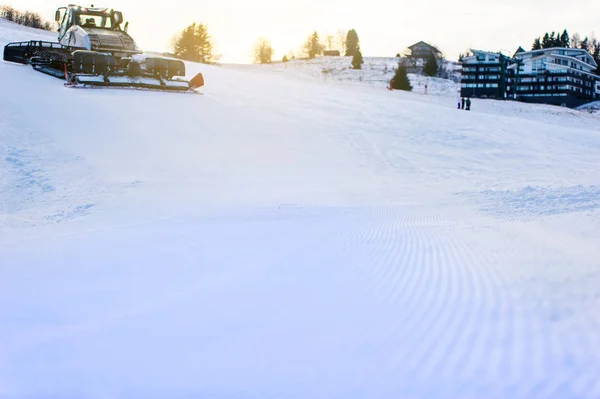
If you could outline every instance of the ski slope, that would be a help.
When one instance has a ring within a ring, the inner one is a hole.
[[[59,80],[32,71],[30,67],[0,62],[0,399],[101,398],[599,398],[600,389],[600,115],[549,106],[475,100],[471,112],[456,110],[456,97],[443,90],[423,94],[390,91],[363,81],[326,80],[298,70],[301,66],[188,65],[189,76],[201,71],[207,80],[201,96],[133,90],[66,89]],[[9,41],[54,37],[0,21],[0,46]]]

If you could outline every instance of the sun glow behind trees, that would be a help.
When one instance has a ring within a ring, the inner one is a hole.
[[[308,33],[317,31],[324,43],[327,36],[334,36],[340,30],[356,29],[360,34],[362,54],[366,56],[393,56],[404,51],[407,46],[421,40],[438,44],[448,59],[456,59],[460,53],[471,47],[495,50],[504,49],[515,51],[519,46],[530,47],[532,37],[558,26],[565,27],[571,32],[591,32],[598,28],[595,14],[588,11],[597,8],[596,0],[579,0],[577,8],[571,8],[568,13],[561,12],[561,3],[556,0],[548,0],[541,9],[537,4],[513,0],[492,0],[487,2],[464,0],[459,3],[437,0],[425,3],[412,3],[408,6],[398,2],[386,1],[375,5],[356,0],[307,0],[300,2],[282,2],[278,0],[255,0],[250,2],[241,0],[211,1],[174,0],[167,3],[136,0],[102,0],[93,4],[122,10],[126,20],[130,22],[129,31],[144,50],[169,51],[174,37],[194,21],[206,25],[215,42],[214,54],[222,56],[221,61],[251,63],[254,57],[252,50],[258,37],[268,37],[274,49],[273,59],[278,59],[291,52],[298,53],[305,41]],[[58,0],[10,0],[5,2],[21,9],[39,13],[43,18],[52,20],[56,8],[70,2]]]

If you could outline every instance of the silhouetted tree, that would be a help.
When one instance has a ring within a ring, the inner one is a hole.
[[[287,56],[288,55],[284,55],[282,59],[283,64],[284,63],[289,62],[289,60]]]
[[[212,52],[213,48],[210,36],[206,25],[193,23],[193,24],[184,29],[174,43],[174,52],[176,57],[189,61],[205,63],[209,63],[213,62],[215,58]]]
[[[348,56],[354,56],[355,53],[360,50],[359,38],[358,37],[357,32],[353,29],[352,29],[348,31],[346,39],[346,50],[345,55]]]
[[[546,34],[544,35],[541,42],[542,48],[549,48],[550,46],[550,37],[548,33],[544,33]]]
[[[390,83],[392,89],[399,90],[412,91],[412,87],[408,78],[407,70],[406,66],[401,63],[399,63],[394,75]]]
[[[39,14],[30,12],[22,12],[17,10],[10,6],[4,5],[0,5],[0,17],[9,21],[22,25],[38,29],[49,30],[54,30],[52,24],[48,22],[43,20]]]
[[[439,71],[439,66],[437,58],[434,54],[430,54],[427,58],[423,69],[423,73],[427,76],[432,76],[432,77],[437,75]]]
[[[543,37],[539,37],[535,39],[532,46],[532,50],[536,50],[557,47],[571,47],[569,46],[577,47],[576,44],[580,41],[577,33],[573,35],[573,38],[571,39],[567,30],[565,28],[562,33],[553,31],[554,32],[548,33],[546,32]]]
[[[552,47],[561,47],[561,42],[560,33],[556,33],[556,35],[551,42]],[[555,33],[556,32],[552,32],[553,36]]]
[[[353,56],[352,61],[352,65],[353,69],[362,69],[362,65],[364,62],[362,54],[360,50],[361,49],[357,49]]]
[[[268,64],[272,62],[273,49],[269,41],[264,38],[260,38],[257,42],[254,49],[254,58],[256,63],[264,64]]]
[[[580,49],[589,50],[589,38],[587,36],[580,42],[579,47]]]
[[[305,51],[307,55],[310,59],[314,58],[318,55],[322,55],[323,47],[321,43],[317,32],[315,31],[308,39],[305,45]]]
[[[560,38],[560,47],[569,47],[570,45],[570,38],[568,33],[566,29],[565,29],[561,35]]]
[[[598,66],[595,72],[595,74],[600,75],[600,43],[597,39],[593,39],[589,50],[597,65]]]

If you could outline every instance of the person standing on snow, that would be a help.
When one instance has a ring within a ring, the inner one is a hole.
[[[469,111],[470,111],[471,103],[471,102],[470,98],[467,98],[466,103],[466,110]]]
[[[465,100],[464,96],[461,100],[461,109],[464,109],[465,107]]]

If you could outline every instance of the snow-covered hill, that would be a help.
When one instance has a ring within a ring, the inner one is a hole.
[[[307,77],[329,83],[338,83],[346,85],[367,85],[375,87],[384,88],[388,86],[398,64],[398,58],[372,57],[365,57],[363,66],[361,70],[354,70],[351,65],[352,57],[333,57],[326,56],[308,60],[295,59],[285,63],[278,62],[270,65],[252,66],[244,66],[247,68],[268,71],[298,78]],[[409,77],[415,93],[446,96],[459,97],[460,89],[460,74],[455,63],[445,62],[443,67],[448,75],[448,79],[433,78],[410,73]],[[231,67],[229,64],[224,67]]]
[[[0,399],[9,398],[508,398],[596,398],[600,396],[600,247],[600,115],[554,107],[476,100],[471,112],[456,110],[456,96],[386,91],[380,84],[355,84],[344,79],[315,78],[308,65],[212,66],[188,64],[189,75],[202,71],[206,80],[203,96],[128,90],[77,90],[64,88],[59,80],[32,71],[30,67],[0,62]],[[0,43],[50,35],[0,23]]]
[[[341,82],[347,84],[365,84],[383,88],[388,86],[390,80],[393,76],[398,64],[398,58],[366,57],[361,70],[354,70],[351,65],[352,57],[331,57],[327,56],[308,60],[295,60],[285,63],[276,63],[269,67],[278,70],[282,70],[289,73],[305,74],[326,82]],[[430,78],[417,74],[409,74],[409,78],[415,92],[424,94],[458,96],[460,91],[459,77],[453,63],[447,62],[443,65],[450,79]],[[427,91],[424,90],[427,84]]]

